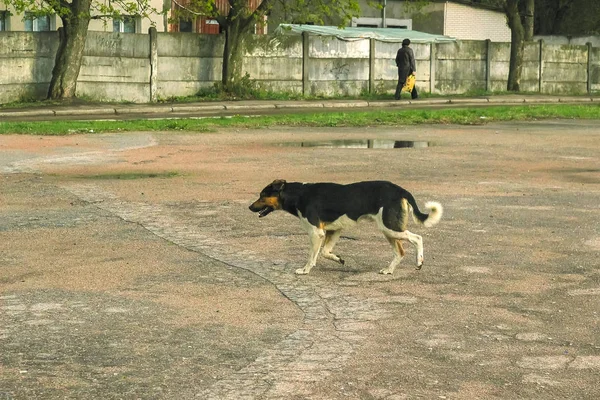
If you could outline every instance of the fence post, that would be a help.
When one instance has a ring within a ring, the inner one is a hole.
[[[302,93],[305,97],[308,93],[309,75],[309,65],[308,67],[309,59],[309,35],[306,31],[302,33]]]
[[[369,52],[369,94],[373,94],[375,90],[375,39],[371,38],[368,40],[370,41]]]
[[[150,27],[148,31],[149,35],[150,47],[150,80],[149,84],[150,88],[150,102],[157,102],[157,76],[158,60],[157,31],[155,27]]]
[[[544,56],[543,52],[544,46],[544,40],[540,38],[539,43],[539,79],[538,92],[541,94],[543,91],[543,70]]]
[[[491,40],[487,38],[486,43],[486,76],[485,91],[487,92],[491,91]]]
[[[436,58],[437,60],[436,52],[436,43],[431,41],[430,46],[430,93],[434,94],[435,90],[435,82],[436,64]]]
[[[592,50],[593,46],[591,42],[587,42],[589,43],[586,43],[588,52],[587,69],[587,92],[590,96],[591,95],[592,91]]]

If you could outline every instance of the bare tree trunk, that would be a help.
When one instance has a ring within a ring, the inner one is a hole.
[[[508,21],[508,25],[511,30],[511,43],[510,62],[507,89],[509,91],[520,91],[520,83],[522,74],[524,47],[525,30],[520,18],[519,7],[519,0],[507,0],[505,10]]]
[[[63,23],[63,27],[59,29],[60,44],[57,52],[48,94],[48,99],[65,99],[75,97],[76,91],[77,79],[80,71],[90,18],[90,8],[91,0],[73,0],[71,7],[71,14],[61,18]]]
[[[534,20],[535,0],[522,0],[525,1],[522,22],[524,26],[524,38],[525,42],[533,40],[534,32]]]
[[[230,3],[232,7],[224,23],[226,37],[224,51],[222,77],[222,83],[223,87],[226,91],[230,91],[234,88],[234,84],[242,77],[243,58],[246,44],[245,36],[251,34],[254,21],[253,14],[249,12],[247,2],[237,0]]]
[[[222,75],[222,85],[225,90],[229,90],[234,82],[240,78],[241,78],[243,55],[243,37],[240,31],[239,23],[234,22],[228,25],[225,30],[225,40]]]

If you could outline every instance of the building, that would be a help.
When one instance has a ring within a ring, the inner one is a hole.
[[[62,25],[60,17],[56,15],[36,16],[30,12],[26,12],[20,15],[15,12],[14,8],[8,7],[0,1],[0,31],[25,31],[40,32],[57,30]],[[134,33],[147,33],[150,26],[155,26],[158,31],[164,31],[168,25],[166,16],[155,14],[148,18],[143,18],[138,15],[124,15],[119,19],[91,19],[89,26],[89,30],[96,31],[115,32]],[[158,10],[162,10],[168,0],[148,0],[150,7]],[[108,3],[110,0],[103,0]]]
[[[210,34],[220,34],[220,28],[217,21],[199,14],[195,15],[193,11],[189,12],[190,18],[180,18],[181,11],[187,8],[191,0],[149,0],[149,6],[157,10],[170,10],[170,12],[163,15],[156,13],[147,18],[143,18],[138,15],[124,15],[119,19],[91,19],[88,30],[97,31],[132,33],[147,33],[149,27],[154,26],[160,32],[190,32]],[[0,2],[0,31],[32,31],[36,32],[53,31],[62,26],[60,17],[56,15],[40,16],[34,16],[33,13],[27,12],[23,15],[19,15],[12,9],[7,7],[4,3]],[[228,10],[228,0],[216,0],[217,8],[223,12]],[[254,33],[261,34],[266,33],[266,24],[261,25],[257,24]],[[248,0],[251,7],[255,8],[260,4],[261,0]]]
[[[494,42],[511,42],[511,32],[507,24],[505,13],[497,7],[485,6],[476,1],[460,0],[431,0],[427,5],[420,7],[405,1],[385,0],[380,0],[380,8],[370,7],[368,0],[360,0],[362,13],[361,17],[353,19],[352,26],[360,27],[376,27],[401,28],[448,36],[461,40],[490,40]]]
[[[216,20],[202,15],[189,10],[186,15],[193,15],[189,18],[179,16],[187,7],[190,3],[190,0],[171,0],[169,32],[191,32],[209,34],[217,34],[221,33],[220,25]],[[215,4],[220,13],[228,13],[229,5],[229,0],[215,0]],[[267,34],[266,16],[265,18],[265,24],[255,24],[255,34]],[[260,4],[262,0],[248,0],[249,9],[255,10]]]

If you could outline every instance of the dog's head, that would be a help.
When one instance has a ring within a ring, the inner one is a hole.
[[[259,217],[263,217],[275,210],[278,210],[282,208],[281,203],[281,192],[283,191],[286,181],[284,180],[275,180],[261,191],[259,199],[249,206],[249,209],[253,212],[258,212]]]

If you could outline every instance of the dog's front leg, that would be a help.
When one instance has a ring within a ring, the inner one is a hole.
[[[311,226],[308,231],[310,243],[309,256],[307,263],[304,267],[296,270],[295,273],[301,275],[308,274],[312,268],[316,265],[316,262],[320,249],[325,237],[325,232],[321,229]]]
[[[325,258],[338,262],[344,266],[345,262],[342,258],[337,255],[332,253],[333,248],[339,239],[341,235],[342,231],[338,230],[336,231],[327,231],[323,247],[321,254]]]

